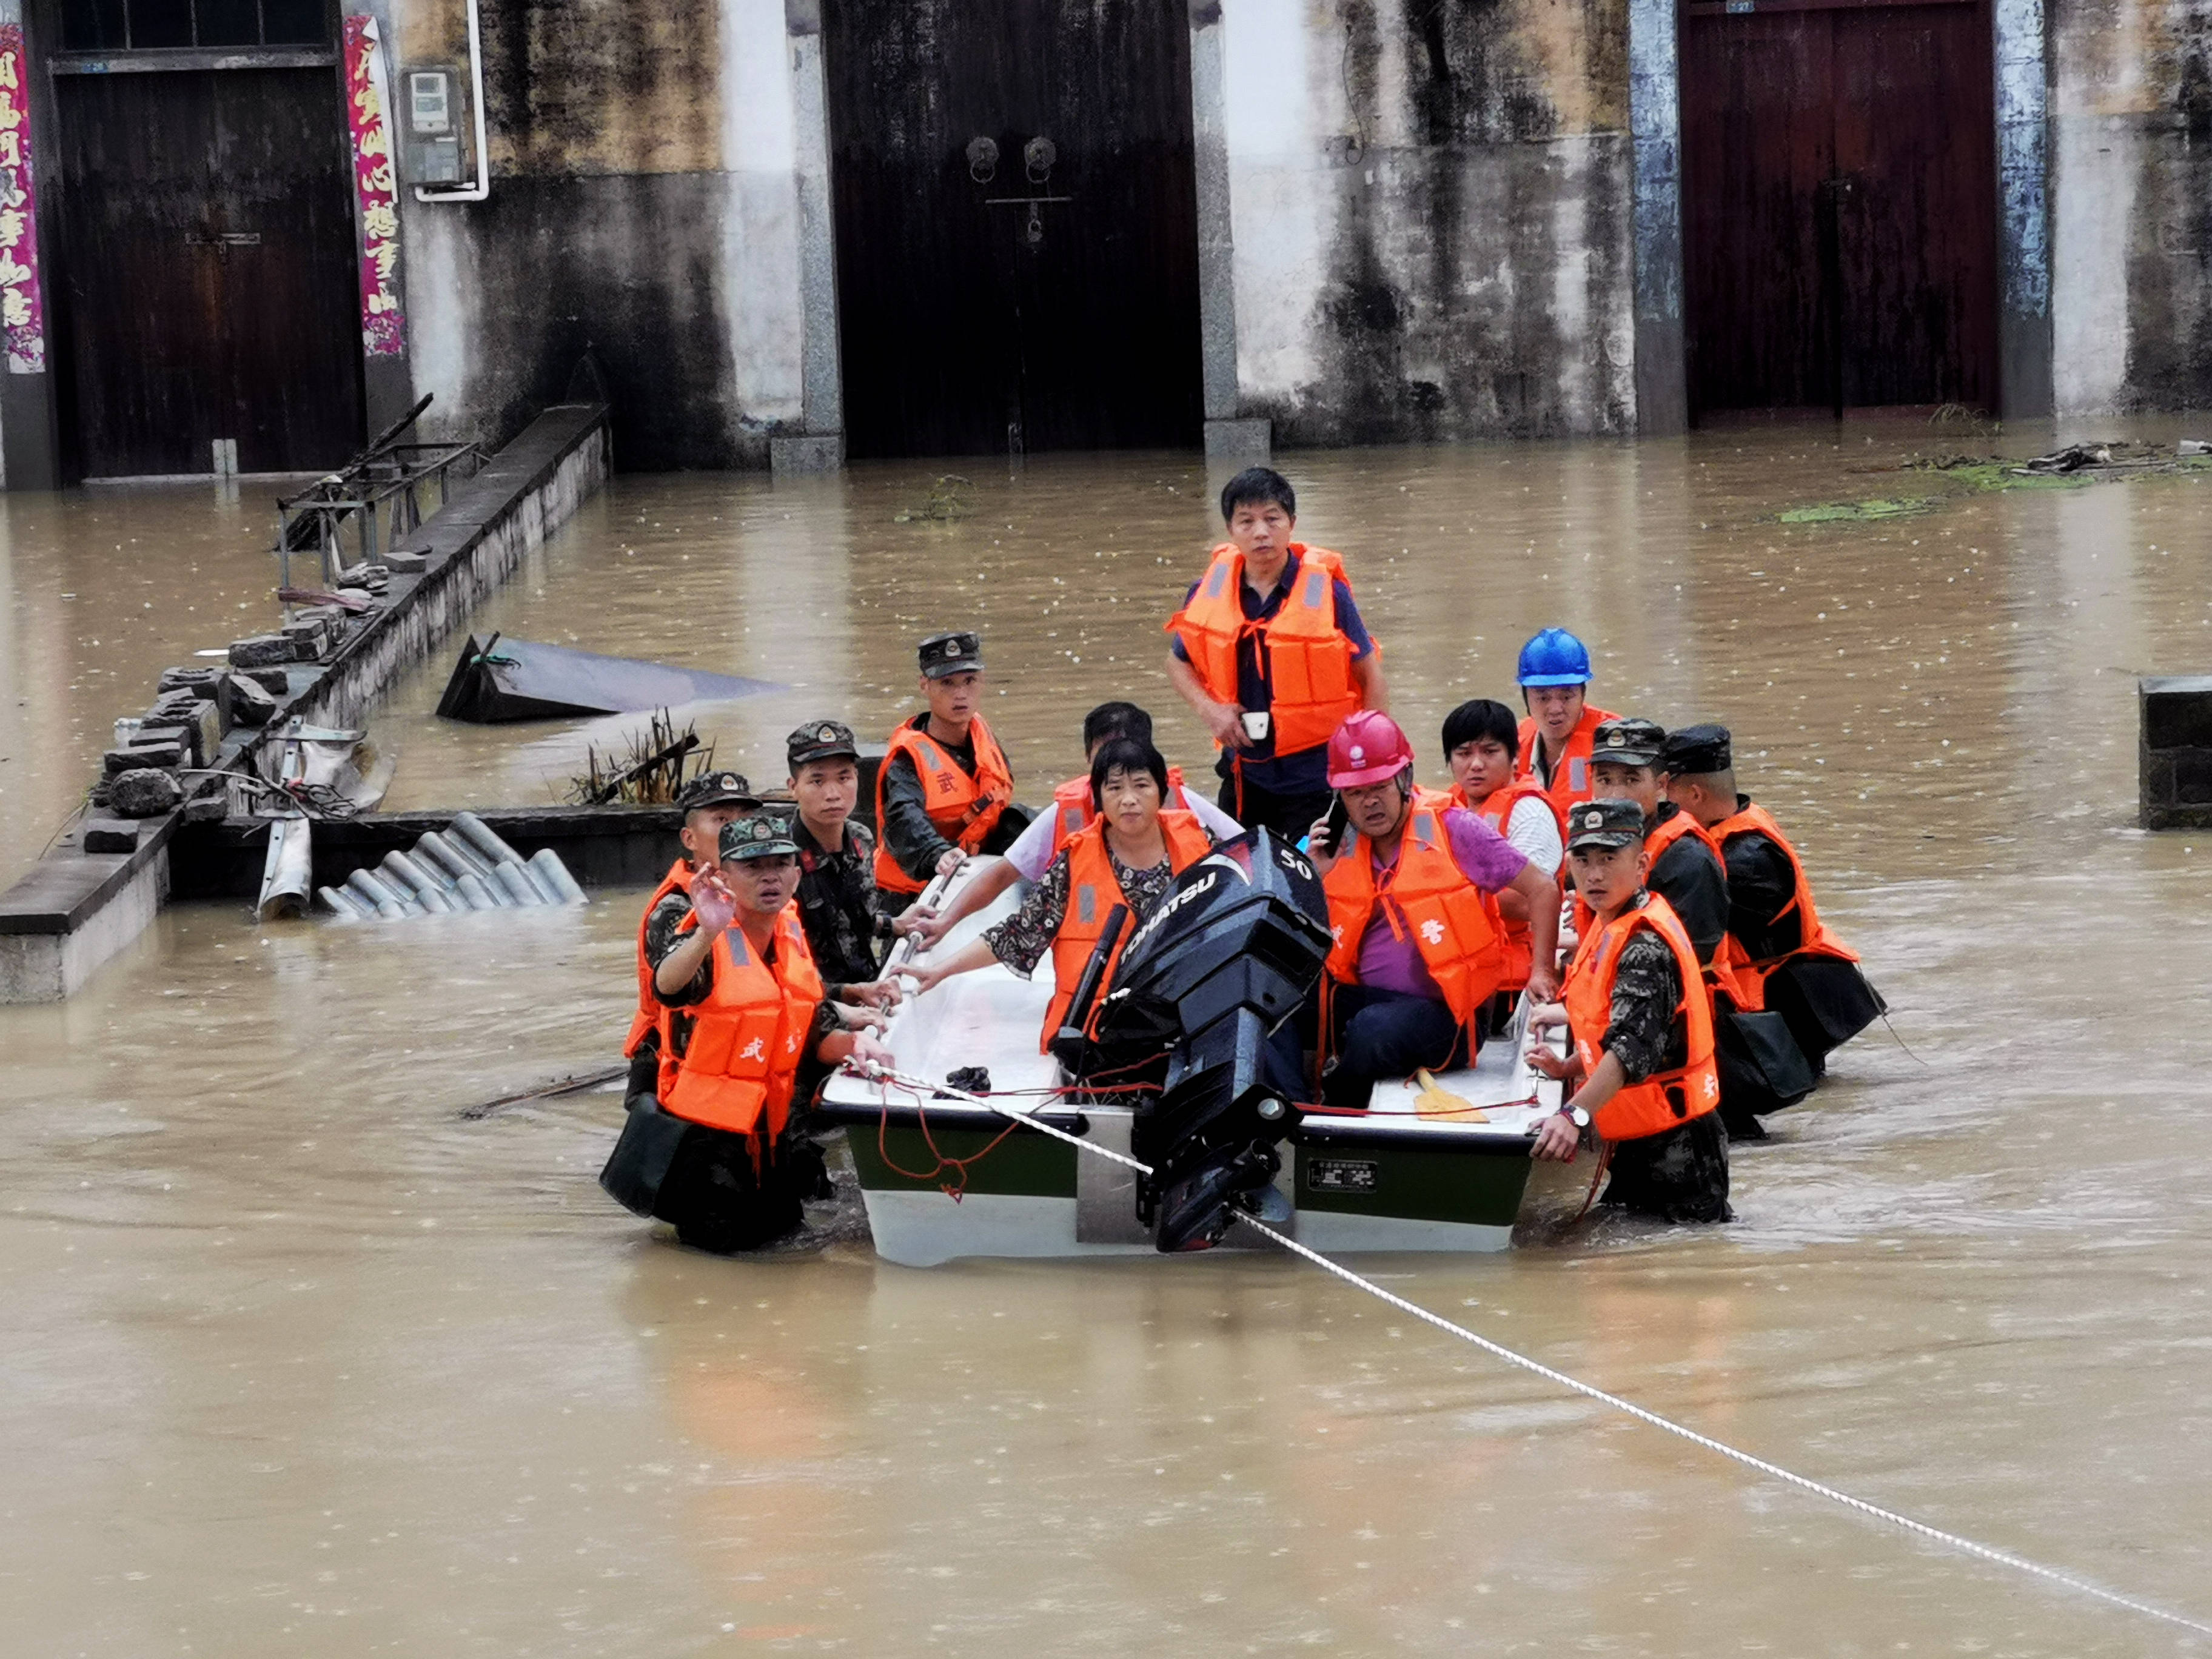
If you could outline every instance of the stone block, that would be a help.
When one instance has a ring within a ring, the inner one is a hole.
[[[282,635],[266,635],[232,642],[228,651],[228,659],[232,666],[239,668],[262,668],[288,663],[297,659],[294,641]]]
[[[159,709],[149,711],[142,722],[139,735],[141,742],[165,738],[185,744],[187,750],[186,765],[201,766],[210,764],[219,746],[223,728],[221,714],[215,702],[191,702],[188,713]]]
[[[118,774],[109,782],[109,806],[118,817],[137,819],[161,816],[180,805],[185,793],[174,773],[152,769],[140,769]]]
[[[137,850],[141,826],[133,821],[113,819],[91,818],[85,822],[80,842],[81,849],[87,854],[126,854]]]
[[[191,823],[221,822],[228,816],[228,788],[219,788],[188,799],[184,809],[185,822]]]
[[[2154,751],[2193,748],[2212,750],[2212,676],[2146,678],[2139,682],[2142,742],[2146,750]]]
[[[282,630],[283,636],[290,645],[293,660],[313,663],[319,659],[327,649],[330,642],[329,625],[324,620],[318,618],[304,621],[297,620],[285,625]]]
[[[212,667],[172,667],[163,671],[157,684],[157,695],[164,696],[175,691],[188,690],[199,699],[214,698],[220,671]]]
[[[149,769],[173,770],[185,763],[188,747],[185,743],[173,739],[136,743],[106,751],[103,758],[103,775],[110,778],[129,770]]]
[[[428,568],[428,555],[423,550],[394,550],[386,555],[386,562],[387,568],[394,574],[420,574]]]
[[[842,434],[820,434],[771,437],[769,443],[770,468],[773,476],[799,476],[832,472],[842,469],[845,462],[845,444]]]
[[[244,669],[235,671],[240,676],[252,680],[279,699],[290,696],[289,671],[282,667]]]
[[[278,708],[278,699],[259,683],[241,674],[228,675],[222,683],[220,701],[230,725],[257,727],[265,725]]]

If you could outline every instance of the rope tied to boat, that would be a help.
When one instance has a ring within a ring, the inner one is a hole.
[[[1561,1388],[1810,1494],[1830,1500],[1864,1517],[1890,1525],[1924,1540],[2140,1615],[2197,1633],[2212,1636],[2212,1625],[2136,1598],[2023,1557],[1941,1528],[1847,1493],[1698,1431],[1494,1341],[1382,1286],[1233,1206],[1229,1212],[1233,1219],[1291,1254],[1425,1324]],[[853,1071],[886,1087],[890,1084],[944,1094],[988,1107],[1047,1135],[1149,1176],[1152,1166],[987,1097],[913,1079],[890,1068],[873,1065]]]

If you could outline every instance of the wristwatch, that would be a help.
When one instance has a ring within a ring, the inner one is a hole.
[[[1565,1115],[1571,1120],[1577,1130],[1587,1129],[1590,1124],[1590,1115],[1587,1110],[1567,1103],[1559,1107],[1555,1115]]]

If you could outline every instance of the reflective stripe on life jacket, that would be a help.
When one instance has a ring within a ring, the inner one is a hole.
[[[1378,906],[1395,938],[1404,939],[1409,929],[1420,957],[1458,1022],[1469,1023],[1501,983],[1505,957],[1483,895],[1453,860],[1438,795],[1418,793],[1411,803],[1395,864],[1376,874],[1370,842],[1353,832],[1323,880],[1334,942],[1326,966],[1333,980],[1356,984],[1360,946]]]
[[[687,1121],[772,1143],[788,1122],[796,1076],[823,989],[794,905],[788,904],[775,920],[773,968],[761,961],[740,928],[734,925],[717,937],[712,948],[713,984],[706,1001],[691,1007],[663,1012],[659,1100],[664,1109]],[[693,1021],[682,1056],[676,1055],[672,1021],[680,1014]]]
[[[1260,636],[1276,757],[1280,757],[1325,744],[1345,718],[1362,706],[1363,694],[1352,674],[1352,643],[1337,624],[1333,582],[1343,579],[1340,556],[1328,550],[1291,544],[1289,551],[1298,561],[1291,590],[1271,618],[1249,620],[1243,613],[1243,557],[1231,543],[1214,548],[1210,566],[1188,604],[1164,627],[1182,640],[1193,670],[1210,696],[1230,705],[1239,703],[1238,652],[1248,634]]]
[[[878,776],[875,802],[878,839],[873,867],[878,888],[897,894],[920,893],[927,883],[908,876],[891,853],[884,827],[885,784],[893,757],[908,753],[923,785],[927,816],[939,834],[966,853],[975,854],[1012,798],[1012,772],[990,729],[980,715],[969,726],[978,771],[971,777],[945,750],[911,721],[902,725],[890,737]]]
[[[1583,935],[1568,969],[1564,996],[1570,1027],[1585,1077],[1594,1074],[1603,1054],[1600,1046],[1610,1022],[1613,987],[1622,951],[1637,929],[1649,927],[1666,941],[1674,955],[1684,992],[1674,1012],[1684,1018],[1686,1036],[1686,1064],[1626,1085],[1594,1114],[1593,1127],[1607,1140],[1621,1141],[1657,1134],[1717,1109],[1720,1090],[1715,1061],[1711,1006],[1692,945],[1675,914],[1662,897],[1652,893],[1641,908],[1633,908]]]
[[[1090,776],[1086,774],[1065,781],[1054,792],[1053,840],[1050,853],[1055,854],[1097,816],[1092,802]],[[1182,770],[1178,765],[1168,768],[1169,789],[1163,805],[1164,810],[1189,811]]]
[[[1820,920],[1809,884],[1798,854],[1768,812],[1761,806],[1740,798],[1739,811],[1711,828],[1709,834],[1724,859],[1727,843],[1738,836],[1755,832],[1770,839],[1789,860],[1795,884],[1794,894],[1775,919],[1796,911],[1800,917],[1801,945],[1794,951],[1762,960],[1753,960],[1732,933],[1727,940],[1740,994],[1739,1007],[1753,1010],[1764,1009],[1765,983],[1773,973],[1798,956],[1824,956],[1856,963],[1860,958],[1832,933]]]
[[[1537,720],[1531,714],[1520,722],[1515,780],[1534,781],[1549,796],[1556,810],[1564,814],[1573,805],[1593,798],[1594,788],[1590,769],[1595,731],[1599,724],[1617,716],[1586,704],[1583,714],[1570,734],[1559,764],[1554,768],[1549,785],[1542,784],[1535,771],[1540,738]]]
[[[653,911],[664,899],[677,890],[688,892],[693,871],[688,858],[679,857],[647,902],[639,924],[636,944],[638,1005],[623,1052],[626,1059],[635,1059],[641,1051],[647,1038],[657,1030],[664,1009],[654,986],[654,969],[647,955],[647,926]]]
[[[1040,1050],[1048,1050],[1067,1013],[1078,982],[1104,931],[1106,919],[1115,903],[1127,903],[1106,846],[1104,823],[1096,819],[1075,835],[1068,844],[1069,889],[1066,909],[1052,946],[1055,988],[1041,1035]],[[1171,871],[1177,875],[1212,851],[1212,837],[1194,816],[1182,811],[1163,811],[1159,818]],[[1139,923],[1132,906],[1131,919],[1110,955],[1101,990],[1109,984],[1121,952]]]
[[[1498,936],[1505,965],[1499,989],[1515,994],[1526,988],[1533,957],[1533,941],[1528,919],[1507,919],[1499,905],[1498,893],[1484,894],[1485,902]],[[1452,805],[1474,811],[1502,836],[1506,836],[1511,814],[1522,799],[1540,802],[1559,827],[1564,845],[1565,830],[1559,811],[1547,792],[1532,780],[1516,780],[1496,790],[1479,805],[1469,807],[1462,791],[1455,786],[1449,797]]]

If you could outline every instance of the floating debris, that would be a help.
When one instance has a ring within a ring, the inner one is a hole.
[[[894,522],[955,521],[969,517],[973,509],[968,493],[972,488],[971,481],[960,475],[943,475],[939,477],[925,501],[918,507],[908,507],[894,515]]]
[[[713,745],[702,744],[694,723],[678,732],[666,709],[654,714],[646,732],[629,734],[627,751],[600,753],[595,746],[586,746],[586,773],[572,777],[568,799],[578,805],[655,805],[672,803],[690,777],[712,768]]]

